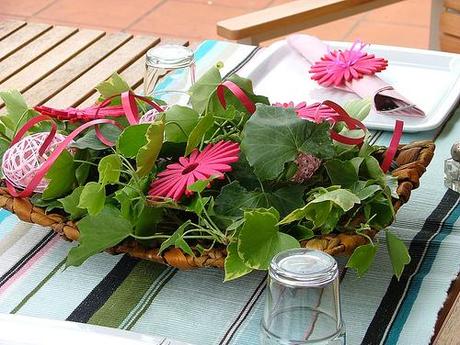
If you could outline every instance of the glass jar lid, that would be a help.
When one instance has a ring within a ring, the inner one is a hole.
[[[338,266],[336,260],[331,256],[325,252],[303,248],[298,249],[293,249],[284,251],[276,255],[271,262],[269,273],[272,278],[287,286],[304,287],[322,287],[332,282],[338,275]]]
[[[150,67],[171,69],[182,68],[189,66],[193,63],[194,59],[194,55],[193,50],[187,47],[180,45],[165,44],[149,49],[146,54],[146,65]]]

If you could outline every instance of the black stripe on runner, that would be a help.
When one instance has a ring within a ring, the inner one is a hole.
[[[444,221],[456,204],[460,196],[458,193],[448,190],[441,201],[426,220],[421,230],[415,236],[411,242],[409,249],[409,253],[411,257],[411,261],[405,268],[399,281],[393,276],[389,286],[372,320],[362,341],[362,345],[379,345],[386,333],[387,328],[390,326],[394,315],[399,310],[400,301],[404,298],[406,289],[411,280],[412,276],[418,271],[419,265],[425,254],[425,250],[429,245],[430,240],[441,228]]]
[[[227,345],[231,340],[236,333],[239,328],[248,315],[251,310],[260,297],[263,291],[266,288],[267,276],[266,274],[257,287],[253,292],[240,312],[226,332],[220,341],[219,345]]]
[[[54,231],[49,231],[40,241],[15,264],[5,273],[0,277],[0,287],[3,285],[31,259],[38,252],[57,235]]]
[[[256,47],[242,60],[231,70],[223,77],[223,80],[225,80],[231,76],[232,75],[236,73],[251,60],[254,56],[260,49],[260,47]]]
[[[125,254],[114,267],[101,281],[69,316],[66,320],[85,323],[92,317],[92,315],[104,305],[114,292],[122,283],[131,272],[139,261]]]

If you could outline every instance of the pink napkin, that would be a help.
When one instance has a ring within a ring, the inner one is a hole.
[[[373,106],[378,113],[385,114],[412,116],[425,116],[425,113],[413,103],[401,95],[390,85],[375,75],[366,75],[359,79],[354,79],[350,82],[346,82],[344,86],[338,88],[355,93],[363,98],[371,98]],[[311,64],[321,60],[321,58],[331,50],[326,44],[316,37],[307,35],[296,34],[288,37],[287,40],[288,44],[300,54]]]

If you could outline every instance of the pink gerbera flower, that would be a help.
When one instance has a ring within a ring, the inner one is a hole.
[[[281,103],[277,102],[272,105],[276,107],[289,108],[294,109],[298,117],[318,123],[320,123],[326,120],[328,121],[337,116],[338,116],[337,112],[333,109],[328,106],[318,102],[312,104],[308,106],[306,102],[302,102],[295,105],[292,101],[288,103]]]
[[[178,163],[169,164],[164,171],[160,172],[157,179],[153,181],[148,194],[153,197],[158,197],[171,198],[177,201],[185,194],[190,196],[192,192],[188,191],[186,187],[197,181],[207,179],[212,176],[220,178],[224,177],[224,172],[232,171],[230,164],[239,160],[239,144],[229,141],[221,141],[216,144],[208,144],[203,151],[199,152],[196,148],[188,157],[180,157]]]
[[[318,81],[319,84],[327,87],[332,86],[342,86],[353,79],[357,79],[361,78],[365,75],[372,75],[385,69],[388,64],[387,60],[380,58],[376,58],[373,54],[369,54],[363,51],[366,45],[356,40],[350,49],[344,51],[338,50],[331,51],[314,64],[309,71],[312,75],[312,79]]]

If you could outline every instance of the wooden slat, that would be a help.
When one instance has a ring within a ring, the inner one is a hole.
[[[52,28],[49,24],[31,23],[24,26],[1,41],[0,42],[0,61],[8,56],[48,30]]]
[[[460,0],[444,0],[444,7],[452,9],[459,11],[460,11]]]
[[[130,39],[132,36],[125,33],[113,33],[105,36],[90,46],[63,65],[29,89],[23,94],[28,104],[32,106],[44,103],[69,85],[74,81],[117,49]],[[90,89],[92,86],[86,86],[85,89]]]
[[[79,103],[92,94],[94,87],[102,81],[108,78],[115,71],[122,70],[144,55],[148,49],[159,42],[159,39],[151,36],[136,36],[83,74],[58,94],[46,102],[46,105],[58,108],[68,107]]]
[[[438,319],[436,323],[433,345],[456,345],[460,343],[460,331],[459,327],[460,321],[460,276],[457,276],[457,279],[452,282],[450,289],[449,287],[448,296],[441,310],[438,315]]]
[[[452,35],[441,34],[440,41],[440,46],[442,51],[457,53],[460,53],[460,37],[450,36]]]
[[[0,72],[0,83],[16,72],[25,67],[32,62],[60,43],[73,34],[78,31],[78,29],[69,27],[60,26],[56,26],[25,46],[2,61]]]
[[[64,64],[79,53],[84,49],[92,44],[104,35],[105,32],[93,30],[81,30],[72,36],[20,71],[2,83],[0,88],[1,90],[16,89],[22,92],[26,90],[45,77]],[[0,107],[3,104],[0,100]]]
[[[234,40],[250,39],[252,43],[256,43],[326,23],[335,20],[345,18],[366,11],[401,1],[402,0],[297,0],[237,17],[224,20],[217,23],[217,33],[221,36]]]
[[[460,14],[457,13],[445,12],[441,14],[440,25],[440,31],[443,33],[455,36],[460,37]]]
[[[22,21],[11,20],[8,20],[4,21],[0,21],[0,40],[4,39],[6,37],[23,26],[27,24],[26,23]]]
[[[142,56],[133,63],[130,66],[120,73],[121,77],[129,84],[132,89],[138,88],[137,87],[142,84],[145,68],[145,58],[146,57]],[[98,93],[94,91],[91,95],[82,102],[78,104],[78,107],[83,108],[88,107],[92,105],[97,101],[98,97]]]

